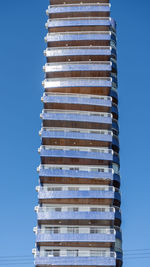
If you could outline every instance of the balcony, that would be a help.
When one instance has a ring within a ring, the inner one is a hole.
[[[112,124],[112,115],[111,113],[97,112],[89,112],[69,110],[51,110],[45,109],[47,110],[43,110],[41,115],[40,115],[43,120],[55,120],[72,121],[82,121],[91,122],[108,124]]]
[[[117,136],[113,135],[111,131],[109,131],[91,130],[71,128],[49,128],[43,127],[41,131],[40,132],[40,136],[44,139],[50,139],[48,138],[55,139],[68,139],[73,140],[71,139],[78,140],[84,140],[99,141],[108,143],[112,143],[115,146],[119,147],[119,141]]]
[[[58,88],[62,88],[85,87],[83,88],[87,87],[91,88],[92,87],[109,87],[109,88],[113,87],[114,88],[112,89],[116,91],[116,89],[113,85],[113,81],[112,78],[106,78],[102,77],[96,78],[98,77],[91,78],[77,77],[79,78],[73,77],[75,78],[71,78],[67,77],[69,78],[61,78],[45,79],[42,83],[43,87],[46,89]],[[115,91],[115,95],[116,93]]]
[[[36,232],[36,241],[37,243],[48,242],[46,243],[55,242],[76,242],[74,243],[81,242],[93,242],[100,243],[104,242],[109,243],[115,243],[116,239],[116,237],[120,239],[121,241],[121,232],[113,229],[101,228],[98,233],[64,233],[58,232],[60,233],[54,233],[47,230],[42,229],[37,229]],[[85,226],[84,229],[86,229]],[[87,230],[89,230],[88,227]]]
[[[69,178],[88,179],[96,179],[113,180],[119,183],[120,183],[120,175],[116,173],[114,173],[114,170],[110,168],[98,167],[100,168],[85,166],[86,167],[75,165],[71,166],[59,165],[39,165],[41,166],[37,169],[40,177],[60,177]]]
[[[112,54],[116,56],[116,49],[113,48],[108,46],[109,47],[103,47],[97,46],[99,47],[92,46],[94,47],[87,46],[89,47],[84,46],[86,47],[64,47],[56,49],[54,48],[47,48],[44,52],[45,56],[54,58],[52,57],[76,56],[86,56],[84,55],[91,56],[111,56]]]
[[[56,146],[41,146],[41,147],[39,150],[39,151],[41,158],[50,158],[54,157],[59,158],[73,158],[97,160],[108,161],[108,162],[112,161],[118,164],[119,164],[119,158],[118,154],[109,149],[104,149],[92,147],[87,148],[85,147],[72,147],[64,146],[66,147]]]
[[[46,73],[53,72],[57,72],[74,71],[112,71],[112,64],[114,63],[104,61],[105,62],[95,62],[89,61],[87,62],[75,62],[53,63],[47,63],[43,68]],[[116,67],[115,64],[114,65],[114,67]]]
[[[42,100],[45,103],[65,103],[88,105],[104,106],[108,107],[112,107],[112,98],[110,97],[101,96],[93,95],[69,94],[62,94],[56,93],[58,94],[52,93],[44,93]]]
[[[49,257],[47,256],[43,257],[39,255],[38,254],[35,258],[35,266],[44,266],[48,265],[53,266],[103,266],[116,266],[116,257],[115,253],[108,253],[103,256],[99,257]]]
[[[84,128],[93,127],[96,128],[108,129],[112,129],[116,131],[118,134],[119,129],[117,120],[112,118],[112,114],[111,113],[101,112],[96,112],[82,111],[70,110],[46,109],[42,111],[42,115],[41,113],[40,116],[43,121],[43,126],[49,127],[49,124],[52,125],[52,121],[57,122],[57,124],[61,124],[59,123],[63,122],[63,125],[65,121],[68,125],[66,126],[69,127],[72,122],[78,122],[78,123],[81,128],[81,122],[86,122],[86,127],[84,125]],[[56,125],[54,126],[58,126],[59,127],[60,126]],[[89,126],[88,124],[89,122]]]
[[[47,12],[46,10],[47,15],[62,13],[71,13],[73,12],[81,14],[84,13],[90,12],[90,15],[93,12],[110,12],[110,4],[102,4],[98,3],[99,4],[74,4],[66,5],[68,4],[63,5],[49,6]]]
[[[46,93],[44,93],[43,97],[40,99],[42,100],[44,104],[65,104],[66,105],[67,104],[73,108],[73,107],[77,109],[78,106],[77,105],[82,105],[82,110],[86,110],[90,111],[95,110],[93,106],[97,106],[97,111],[101,111],[101,107],[102,107],[102,111],[109,111],[118,115],[118,108],[116,104],[112,103],[112,97],[101,96],[94,95],[70,94],[66,94],[56,93],[58,94],[48,92]],[[81,106],[80,107],[79,109],[81,109]],[[50,105],[48,106],[51,107]]]
[[[71,188],[68,186],[60,186],[54,185],[56,186],[50,186],[42,187],[38,186],[37,188],[38,194],[38,198],[40,199],[44,199],[65,198],[71,198],[69,199],[76,198],[94,198],[99,199],[97,198],[106,199],[117,199],[120,203],[120,193],[118,189],[112,186],[96,186],[98,187],[92,186],[84,186],[84,190],[82,186],[77,186],[79,185],[73,186],[72,184]]]
[[[60,33],[62,32],[56,33],[48,33],[46,37],[45,36],[45,40],[47,43],[52,42],[59,42],[68,41],[66,42],[73,41],[89,41],[93,40],[102,41],[114,41],[114,46],[116,42],[116,37],[114,33],[110,31],[103,32],[101,31],[97,32],[99,31],[92,32],[94,31],[87,32],[83,32],[79,31],[81,32],[74,32]]]
[[[56,220],[63,221],[73,220],[78,221],[82,221],[84,222],[94,220],[102,223],[103,221],[108,222],[111,224],[112,221],[118,220],[120,225],[121,218],[121,214],[119,209],[112,208],[106,207],[99,208],[100,211],[61,211],[57,211],[56,212],[54,208],[51,209],[50,207],[37,207],[37,220],[42,222],[43,221],[58,221]]]
[[[109,26],[114,26],[114,21],[109,19],[110,18],[105,18],[91,17],[87,18],[85,17],[81,17],[79,18],[65,18],[53,19],[49,19],[46,24],[46,28],[61,27],[71,27],[78,26],[76,27],[83,26],[87,26],[85,27],[92,26],[106,26],[111,27]]]
[[[112,61],[113,62],[109,61],[89,61],[83,62],[69,62],[47,63],[43,68],[44,72],[45,71],[47,79],[48,78],[54,78],[63,76],[63,74],[69,77],[70,77],[69,73],[74,73],[74,77],[78,77],[78,75],[85,77],[92,77],[92,75],[96,77],[100,76],[100,75],[104,76],[100,73],[109,72],[110,72],[114,69],[116,72],[116,62]],[[113,76],[112,78],[112,82],[116,84],[115,86],[117,87],[117,81]]]

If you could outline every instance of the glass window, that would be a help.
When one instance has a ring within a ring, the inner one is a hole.
[[[67,250],[67,256],[70,257],[78,257],[78,250]]]
[[[77,227],[68,227],[67,230],[68,233],[72,234],[79,233],[79,228]]]

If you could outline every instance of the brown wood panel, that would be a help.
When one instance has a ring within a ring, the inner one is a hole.
[[[99,26],[95,25],[97,26],[93,25],[95,26],[90,26],[86,25],[88,26],[72,26],[56,27],[52,27],[48,28],[48,32],[50,33],[51,32],[55,33],[58,32],[73,32],[88,31],[109,31],[111,30],[109,26],[97,25]]]
[[[87,205],[85,204],[90,205],[113,205],[113,199],[89,199],[91,198],[87,199],[77,199],[79,198],[74,199],[68,198],[70,199],[39,199],[39,203],[42,204],[40,203],[47,204],[74,204],[76,205],[78,204]]]
[[[76,185],[80,184],[89,185],[108,185],[112,186],[113,185],[118,188],[119,188],[119,183],[116,184],[116,182],[109,179],[98,179],[94,178],[90,179],[86,178],[81,178],[65,177],[54,177],[40,176],[40,181],[41,183],[54,184],[59,184]]]
[[[77,128],[94,129],[105,129],[109,130],[111,129],[111,125],[109,124],[97,123],[87,122],[83,122],[67,121],[63,121],[47,120],[43,120],[43,127],[60,127],[73,128]]]
[[[55,13],[49,14],[49,18],[51,19],[58,18],[70,18],[77,17],[75,18],[79,17],[80,19],[81,15],[81,12],[65,12],[63,13]],[[110,12],[99,11],[95,12],[97,11],[93,12],[92,11],[90,12],[83,12],[82,10],[82,17],[108,17],[110,16]]]
[[[97,147],[102,147],[100,146],[104,147],[111,148],[110,144],[112,143],[110,142],[101,141],[89,140],[72,139],[56,138],[42,138],[42,145],[55,145],[60,146],[58,145],[63,146],[74,146]]]
[[[61,70],[63,71],[47,72],[45,74],[47,79],[48,78],[63,78],[78,77],[76,78],[85,77],[110,77],[110,73],[112,72],[108,71],[90,71],[92,70],[88,71],[65,71]]]
[[[110,56],[111,55],[76,55],[74,56],[62,56],[48,57],[46,58],[48,63],[59,62],[69,62],[67,61],[71,62],[84,61],[110,61],[110,58],[112,57],[117,58],[112,55]]]
[[[108,248],[113,248],[114,246],[114,242],[99,242],[101,241],[97,242],[50,242],[46,241],[48,242],[37,242],[38,245],[43,246],[56,246],[71,247],[94,247],[103,248],[101,247]]]
[[[74,0],[73,4],[74,3],[75,4],[81,4],[81,2],[86,4],[87,3],[109,3],[109,0]],[[50,4],[52,5],[67,4],[72,4],[72,2],[72,0],[50,0]]]
[[[54,220],[48,220],[44,219],[46,220],[38,220],[38,225],[48,224],[53,225],[53,224],[64,225],[84,225],[101,226],[112,226],[112,227],[116,226],[120,226],[120,221],[108,220],[72,220],[74,219],[68,220],[61,220],[63,219],[56,220],[52,219]]]
[[[71,110],[77,110],[85,111],[102,112],[111,112],[111,107],[103,106],[90,105],[82,104],[63,103],[44,103],[44,109],[54,109]]]
[[[57,157],[52,156],[50,157],[41,157],[41,164],[59,164],[64,165],[68,164],[67,165],[71,164],[72,165],[77,165],[75,164],[80,165],[80,164],[83,165],[109,165],[112,161],[92,159],[91,158],[87,159],[81,158],[71,158],[67,157],[69,158]]]
[[[60,41],[48,42],[48,47],[57,47],[72,46],[91,46],[89,45],[94,46],[110,46],[110,40],[73,40],[71,41]]]

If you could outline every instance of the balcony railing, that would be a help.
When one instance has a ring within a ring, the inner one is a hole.
[[[44,87],[45,88],[57,88],[74,87],[113,87],[110,89],[116,92],[117,89],[116,88],[114,84],[113,86],[112,78],[106,78],[102,77],[96,78],[97,77],[92,78],[88,77],[84,78],[85,77],[74,77],[70,78],[59,78],[45,79],[42,83],[42,84]]]
[[[83,41],[94,40],[101,41],[99,40],[106,41],[111,41],[111,39],[114,43],[115,46],[116,38],[115,34],[110,31],[89,31],[83,32],[85,31],[81,31],[79,32],[69,32],[61,33],[63,32],[53,33],[48,33],[45,38],[45,42],[55,42],[55,41],[59,42],[64,41]]]
[[[92,16],[94,17],[84,17],[70,18],[48,19],[47,23],[45,24],[46,28],[53,27],[58,27],[81,26],[110,26],[112,25],[112,21],[108,18],[110,17],[104,18],[105,17],[101,18],[97,17]]]
[[[120,210],[117,206],[116,208],[114,207],[109,207],[101,206],[97,207],[97,208],[93,206],[92,208],[87,207],[87,209],[86,207],[84,212],[83,208],[84,209],[82,205],[82,210],[79,209],[81,208],[76,206],[71,208],[72,207],[66,207],[68,208],[64,211],[63,212],[63,208],[58,206],[44,207],[36,206],[35,209],[35,211],[39,213],[44,212],[55,212],[62,213],[60,212],[66,213],[73,212],[82,214],[83,213],[89,214],[89,215],[93,213],[93,214],[98,213],[108,213],[110,212],[115,213],[116,209],[120,211]],[[89,211],[86,210],[89,209]]]
[[[60,62],[56,64],[57,63],[46,63],[43,69],[46,73],[60,72],[64,72],[81,71],[111,71],[113,67],[114,68],[116,69],[116,64],[115,62],[107,61],[100,62],[96,61],[90,61],[86,62],[82,61],[83,62]]]
[[[102,117],[111,118],[113,117],[111,113],[99,112],[93,112],[85,111],[67,110],[59,110],[47,109],[43,109],[42,114],[42,115],[45,114],[52,114],[50,113],[57,114],[77,114],[81,115],[94,116],[98,116]]]
[[[69,165],[68,166],[66,165],[43,165],[41,164],[37,169],[37,171],[39,171],[43,169],[44,170],[69,170],[78,172],[79,171],[92,172],[96,172],[109,173],[114,174],[114,172],[113,168],[109,168],[101,166],[101,167],[92,166],[88,167],[90,166],[86,166],[72,165],[73,166]]]
[[[37,255],[35,258],[35,265],[38,266],[45,266],[49,265],[58,266],[83,266],[84,263],[84,266],[102,266],[100,267],[107,266],[115,267],[116,265],[116,254],[107,253],[103,253],[102,256],[96,256],[95,258],[94,254],[92,258],[92,256],[77,257],[75,256],[55,257],[46,255],[48,256]]]
[[[54,146],[42,145],[38,150],[39,154],[42,150],[49,150],[47,151],[54,150],[59,150],[68,151],[83,152],[91,152],[100,153],[113,154],[111,155],[116,154],[118,157],[118,154],[116,153],[111,149],[104,148],[94,147],[83,147],[67,146]]]
[[[56,255],[54,251],[54,254],[52,249],[52,252],[41,251],[41,252],[36,251],[35,254],[35,256],[42,257],[57,257],[57,260],[61,259],[61,257],[66,257],[64,258],[70,257],[68,258],[77,257],[87,257],[87,259],[91,257],[95,258],[100,257],[111,257],[116,258],[116,254],[115,252],[105,251],[103,250],[95,251],[95,253],[94,253],[93,252],[93,257],[91,252],[91,255],[87,256],[87,252],[88,252],[87,250],[83,251],[85,250],[79,251],[79,250],[77,251],[72,249],[71,252],[72,250],[72,256],[70,252],[70,256],[65,254],[67,254],[67,251],[61,251],[61,256],[54,256]],[[94,255],[94,254],[97,254],[97,256]]]
[[[116,49],[115,49],[110,46],[86,46],[82,47],[82,46],[73,47],[69,46],[71,47],[58,47],[58,49],[54,48],[55,47],[48,48],[45,50],[44,51],[44,55],[47,57],[53,57],[58,56],[56,57],[63,56],[86,55],[90,56],[95,55],[109,55],[113,54],[116,55]]]
[[[101,3],[89,3],[71,4],[63,3],[65,4],[49,6],[46,12],[47,15],[55,13],[62,13],[79,12],[110,12],[110,4],[106,3],[105,4]]]
[[[104,135],[115,136],[113,137],[118,138],[118,136],[112,134],[114,133],[111,131],[103,130],[89,129],[85,129],[69,128],[63,128],[55,127],[57,128],[53,127],[42,127],[42,128],[39,133],[41,135],[43,131],[52,132],[57,132],[72,133],[80,133],[91,134]]]
[[[84,233],[82,232],[82,228],[76,227],[66,227],[68,228],[63,227],[63,228],[57,226],[55,227],[49,227],[52,229],[48,229],[50,230],[36,228],[34,231],[36,234],[37,235],[41,234],[48,235],[46,234],[61,235],[69,235],[73,236],[78,235],[86,235],[87,240],[88,238],[88,236],[91,235],[97,235],[99,236],[101,234],[112,235],[116,235],[116,231],[115,229],[105,228],[91,227],[91,229],[87,227],[84,227]],[[72,229],[72,233],[71,231]]]
[[[44,92],[43,97],[41,99],[43,102],[45,96],[46,97],[60,97],[75,98],[80,98],[78,97],[82,98],[94,100],[101,100],[112,101],[112,97],[110,96],[97,95],[85,94],[80,94],[66,93],[62,93],[48,92]],[[113,104],[117,106],[114,102]]]
[[[37,212],[37,220],[40,221],[57,221],[55,220],[63,221],[67,221],[67,222],[76,220],[81,221],[85,221],[98,220],[107,221],[111,222],[117,219],[120,225],[121,219],[121,213],[119,208],[114,207],[98,206],[98,208],[97,209],[94,205],[88,212],[88,207],[82,205],[82,209],[77,205],[71,207],[63,205],[63,209],[61,205],[54,205],[56,206],[42,207],[38,207],[40,206],[35,207],[35,211]]]

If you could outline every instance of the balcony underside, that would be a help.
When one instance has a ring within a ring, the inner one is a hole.
[[[94,61],[109,61],[111,57],[115,58],[115,56],[113,55],[92,55],[88,54],[90,55],[77,55],[55,56],[47,56],[47,63],[56,62],[68,62],[69,60],[73,62],[76,61],[91,61],[89,60]]]
[[[105,106],[105,103],[101,105],[91,105],[86,103],[86,99],[85,98],[85,103],[79,104],[81,103],[67,103],[67,99],[66,102],[66,103],[61,102],[61,99],[59,103],[57,102],[48,102],[48,101],[44,103],[44,109],[51,109],[68,110],[87,111],[100,112],[104,112],[108,113],[111,112],[111,106]],[[72,102],[70,101],[68,100],[68,102]]]
[[[81,12],[64,12],[60,13],[50,13],[49,16],[50,19],[59,18],[71,18],[75,17],[75,18],[79,17],[80,19],[81,15]],[[108,17],[110,16],[110,12],[108,11],[94,11],[90,12],[82,11],[82,17],[88,18],[89,17]]]
[[[97,123],[87,122],[81,121],[83,122],[77,121],[66,121],[50,120],[43,120],[43,127],[62,127],[71,128],[92,129],[100,129],[111,130],[111,124]]]
[[[92,224],[90,225],[99,226],[109,226],[113,227],[114,226],[119,226],[120,228],[121,222],[119,219],[111,220],[74,220],[76,219],[68,220],[69,219],[65,220],[59,219],[60,220],[50,219],[38,219],[38,223],[39,227],[42,223],[43,226],[44,224],[47,225],[47,224],[52,225],[54,224],[59,225],[69,225],[67,224],[72,225],[82,225],[86,226]]]
[[[110,40],[71,40],[73,41],[67,40],[69,41],[47,41],[47,46],[50,47],[57,47],[72,46],[110,46],[111,44]]]
[[[70,198],[66,199],[60,199],[56,198],[58,199],[39,199],[39,203],[42,204],[42,203],[45,204],[78,204],[76,203],[86,205],[86,204],[89,205],[114,205],[119,207],[120,205],[120,201],[112,199],[82,199],[81,198],[79,199],[75,198],[77,199]]]
[[[42,246],[59,246],[68,247],[68,246],[73,248],[74,247],[91,247],[95,248],[93,247],[102,248],[110,248],[114,247],[115,240],[111,241],[113,242],[100,242],[102,241],[96,242],[68,242],[69,241],[65,242],[63,241],[59,242],[55,242],[47,241],[48,242],[40,241],[41,242],[36,241],[37,245]]]
[[[111,140],[110,142],[106,141],[100,141],[90,140],[90,137],[89,140],[79,139],[64,138],[58,137],[55,138],[46,136],[42,136],[42,145],[53,145],[68,146],[78,146],[85,147],[83,146],[92,147],[109,147],[111,144]]]
[[[53,164],[70,165],[68,164],[73,165],[77,164],[80,165],[98,165],[96,166],[102,165],[106,165],[108,166],[112,164],[112,162],[117,162],[115,163],[119,164],[119,162],[115,160],[101,160],[95,159],[89,158],[91,157],[85,159],[83,158],[69,157],[67,158],[63,157],[52,156],[54,155],[48,157],[44,157],[46,156],[41,157],[41,163],[44,164]]]
[[[73,71],[69,71],[61,70],[63,71],[47,72],[46,73],[46,77],[47,79],[56,78],[64,78],[77,77],[81,77],[79,78],[86,77],[84,78],[89,77],[87,78],[93,77],[91,78],[96,77],[110,77],[110,72],[106,70],[102,71],[96,71],[98,70],[93,71],[89,70],[91,71],[85,71],[79,70]],[[114,69],[113,68],[112,72],[116,73],[116,70]]]
[[[73,32],[88,31],[110,31],[110,26],[98,25],[90,25],[92,26],[86,25],[88,26],[58,26],[50,27],[48,28],[48,32],[50,33],[54,32],[55,33],[59,32],[57,33],[64,32]]]
[[[64,5],[64,0],[50,0],[50,5]],[[92,0],[92,3],[97,3],[95,4],[102,3],[109,3],[109,0]],[[87,3],[91,4],[91,0],[82,0],[83,5],[84,4],[88,4]],[[81,0],[74,0],[73,4],[74,3],[75,4],[81,4]],[[72,0],[67,0],[67,4],[72,4],[72,2]]]

